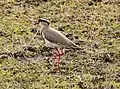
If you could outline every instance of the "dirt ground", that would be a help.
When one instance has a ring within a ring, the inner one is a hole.
[[[120,0],[0,0],[0,89],[120,89]],[[48,61],[45,57],[52,56],[51,49],[44,47],[44,42],[39,32],[36,32],[40,29],[34,25],[29,19],[36,20],[40,18],[47,18],[50,22],[52,27],[58,30],[75,43],[81,48],[81,50],[77,50],[69,49],[71,50],[66,50],[65,55],[61,57],[60,68],[59,73],[57,70],[57,65],[56,60],[51,59]]]

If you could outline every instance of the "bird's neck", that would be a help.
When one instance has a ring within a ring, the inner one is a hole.
[[[50,26],[48,25],[41,25],[41,29],[44,28],[48,28]]]
[[[40,30],[41,28],[41,32],[46,32],[44,31],[48,30],[49,26],[41,26]]]

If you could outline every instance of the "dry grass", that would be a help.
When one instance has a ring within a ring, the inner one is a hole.
[[[120,89],[120,40],[120,8],[119,6],[120,2],[116,0],[116,2],[110,1],[112,2],[94,2],[94,0],[83,3],[78,0],[18,0],[1,0],[0,3],[0,89],[68,89]],[[77,44],[85,50],[83,51],[77,50],[73,50],[66,52],[65,56],[61,59],[61,72],[57,73],[55,69],[57,64],[53,61],[49,62],[43,58],[49,55],[49,51],[44,49],[43,46],[44,43],[39,34],[31,41],[34,36],[33,30],[37,28],[32,25],[32,24],[26,17],[26,15],[33,19],[37,19],[40,17],[46,17],[51,22],[51,26],[59,30],[71,39]],[[30,46],[30,47],[25,50],[25,46]]]

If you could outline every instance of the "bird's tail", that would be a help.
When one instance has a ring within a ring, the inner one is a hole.
[[[83,49],[71,41],[69,47],[73,49],[80,50],[81,50]]]

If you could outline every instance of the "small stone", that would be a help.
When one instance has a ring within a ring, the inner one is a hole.
[[[73,34],[74,33],[69,33],[65,36],[67,37],[71,37]]]
[[[75,40],[76,39],[80,38],[78,36],[74,36]]]
[[[44,2],[48,2],[48,0],[43,0]]]
[[[60,31],[65,31],[61,28],[63,27],[58,27],[59,32]]]
[[[108,45],[112,45],[112,42],[108,42]]]
[[[93,5],[93,2],[88,2],[88,5],[91,6]]]

